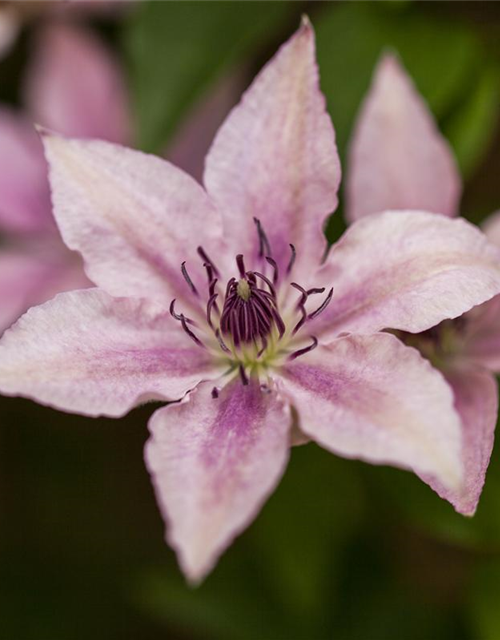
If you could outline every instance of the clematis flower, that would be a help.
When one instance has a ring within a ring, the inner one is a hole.
[[[24,25],[46,18],[54,19],[65,16],[74,18],[86,15],[102,15],[108,17],[118,13],[123,13],[127,6],[132,4],[132,0],[73,0],[69,2],[58,0],[38,0],[34,1],[24,0],[2,0],[0,7],[0,59],[7,55],[16,41]]]
[[[31,65],[28,70],[25,89],[27,113],[21,114],[5,106],[0,108],[0,191],[2,198],[0,209],[0,232],[3,241],[0,252],[0,333],[31,306],[45,301],[61,291],[82,288],[91,284],[84,274],[79,255],[69,251],[62,241],[52,216],[46,163],[41,142],[32,125],[33,119],[68,135],[105,138],[115,142],[127,142],[130,137],[125,89],[118,66],[104,47],[93,35],[82,28],[61,24],[50,25],[40,30]]]
[[[451,217],[457,216],[461,187],[460,177],[449,145],[439,132],[430,112],[411,80],[394,55],[385,55],[378,65],[371,88],[360,113],[350,153],[350,169],[347,184],[347,217],[353,222],[387,209],[423,209]],[[461,418],[465,488],[460,492],[451,490],[435,480],[430,480],[431,486],[444,498],[450,501],[458,512],[471,516],[475,512],[484,483],[493,445],[498,405],[497,383],[493,374],[500,372],[500,296],[453,320],[447,320],[424,332],[398,334],[406,343],[416,347],[444,374],[454,395],[455,407]],[[491,242],[500,247],[500,218],[498,213],[485,223],[484,229]]]
[[[204,187],[167,161],[107,142],[74,140],[42,131],[49,167],[55,216],[67,246],[82,253],[88,275],[99,288],[65,293],[28,312],[0,341],[0,388],[6,395],[22,395],[63,410],[90,415],[121,416],[137,404],[154,399],[172,402],[152,415],[145,458],[167,526],[167,536],[189,581],[197,582],[209,572],[224,549],[252,521],[284,472],[295,432],[340,455],[409,469],[459,492],[463,479],[460,421],[445,379],[415,350],[381,329],[423,331],[492,297],[500,291],[500,254],[472,224],[427,213],[387,212],[358,221],[323,259],[327,248],[322,226],[336,206],[340,172],[333,129],[319,85],[312,28],[307,20],[260,73],[220,129],[206,159]]]

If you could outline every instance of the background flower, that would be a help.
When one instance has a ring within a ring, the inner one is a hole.
[[[121,71],[117,62],[95,35],[81,27],[57,22],[41,28],[37,34],[31,61],[26,73],[24,89],[25,114],[4,105],[0,110],[0,191],[3,197],[0,212],[0,231],[4,245],[0,249],[0,331],[6,328],[28,308],[51,298],[62,291],[86,287],[90,284],[83,271],[80,256],[67,250],[61,240],[52,215],[46,164],[41,143],[33,125],[33,121],[69,135],[101,138],[124,143],[131,140],[128,100]]]

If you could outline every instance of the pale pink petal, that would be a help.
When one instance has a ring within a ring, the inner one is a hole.
[[[35,122],[68,136],[105,139],[114,142],[127,143],[130,139],[130,118],[127,93],[120,67],[110,52],[92,32],[81,27],[57,22],[42,28],[37,35],[37,44],[27,71],[26,92],[26,102]]]
[[[77,255],[73,256],[62,247],[60,251],[51,246],[51,252],[40,251],[41,247],[32,247],[28,246],[18,251],[11,249],[0,252],[0,333],[6,329],[31,307],[44,302],[50,299],[60,292],[88,287],[90,283],[85,276]]]
[[[332,247],[325,265],[318,273],[315,286],[334,286],[334,293],[331,305],[314,322],[313,333],[323,332],[332,337],[346,331],[368,333],[385,328],[399,329],[417,333],[436,325],[444,319],[456,317],[500,292],[500,250],[490,244],[479,229],[460,218],[452,219],[426,212],[398,211],[372,215],[360,220],[350,227],[339,242]]]
[[[456,215],[461,191],[461,181],[450,146],[438,130],[431,113],[412,81],[395,56],[390,54],[383,57],[377,68],[371,89],[363,105],[357,124],[351,148],[347,187],[347,217],[351,222],[370,214],[388,210],[401,210],[408,209],[425,210],[450,216]]]
[[[260,220],[268,237],[274,258],[282,268],[290,259],[290,242],[297,247],[297,267],[317,265],[325,250],[323,227],[326,217],[336,209],[340,170],[333,127],[325,108],[325,100],[320,91],[313,29],[305,20],[300,29],[279,51],[258,76],[220,129],[206,160],[205,185],[224,215],[225,228],[229,237],[250,262],[257,257],[259,245],[253,219]]]
[[[462,343],[462,349],[460,356],[468,361],[484,367],[495,373],[500,373],[500,296],[496,296],[491,300],[474,308],[463,317],[463,328],[460,336]]]
[[[213,398],[211,392],[214,385],[203,384],[187,396],[185,401],[156,411],[150,423],[151,437],[146,446],[145,456],[148,468],[152,476],[158,501],[167,524],[167,540],[177,552],[180,565],[190,581],[199,582],[213,567],[220,555],[232,541],[254,518],[269,495],[275,488],[284,471],[288,459],[290,418],[289,409],[272,393],[263,393],[256,382],[244,387],[238,379],[223,389],[218,398]]]
[[[47,178],[47,167],[43,154],[43,148],[33,126],[28,120],[5,107],[0,107],[0,229],[4,231],[23,233],[43,230],[54,226],[51,214],[50,196]]]
[[[180,328],[170,314],[155,304],[139,299],[113,298],[96,289],[61,294],[51,301],[29,311],[0,339],[0,390],[3,394],[25,396],[59,409],[94,416],[101,415],[120,416],[138,404],[152,399],[175,400],[181,397],[203,379],[212,379],[218,375],[208,351],[196,345]]]
[[[348,336],[321,347],[285,366],[281,373],[283,377],[283,391],[298,412],[299,426],[304,433],[324,447],[342,456],[361,459],[376,464],[389,464],[438,477],[445,487],[459,488],[462,476],[460,420],[453,406],[453,396],[443,377],[416,350],[405,346],[394,336],[387,334],[375,334],[371,336]]]
[[[498,409],[498,395],[497,382],[491,374],[480,370],[465,369],[448,372],[446,377],[454,392],[456,408],[461,418],[463,439],[463,456],[465,472],[465,488],[459,492],[447,489],[437,480],[427,477],[423,478],[441,497],[451,502],[459,513],[470,516],[474,515],[484,485],[486,473],[492,452]]]
[[[488,238],[492,243],[499,247],[500,247],[500,210],[491,215],[482,223],[481,227]]]
[[[181,264],[186,260],[189,273],[200,290],[206,290],[206,274],[196,250],[201,244],[218,266],[225,253],[220,250],[222,239],[220,218],[202,188],[188,175],[160,158],[103,141],[81,141],[43,134],[49,166],[55,216],[65,242],[69,247],[82,253],[90,279],[113,295],[149,297],[168,305],[172,299],[181,296],[198,303],[181,273]]]

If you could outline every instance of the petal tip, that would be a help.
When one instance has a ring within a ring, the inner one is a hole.
[[[305,13],[301,15],[300,29],[303,31],[307,31],[312,32],[313,29],[309,16]]]

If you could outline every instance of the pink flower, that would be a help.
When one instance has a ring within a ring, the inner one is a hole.
[[[369,93],[361,110],[350,154],[350,168],[347,186],[347,217],[352,222],[388,209],[424,209],[452,217],[458,215],[461,182],[451,150],[438,130],[430,112],[407,74],[393,55],[385,55],[379,64]],[[459,492],[444,486],[437,480],[426,479],[439,494],[451,502],[460,513],[471,516],[475,512],[483,486],[492,449],[498,408],[498,393],[494,373],[500,372],[500,296],[453,320],[447,320],[423,333],[412,327],[413,334],[399,334],[405,342],[418,348],[445,376],[454,394],[456,409],[461,419],[465,476],[465,489]],[[488,220],[484,229],[492,242],[500,247],[500,218],[497,214]],[[406,211],[404,215],[420,217],[419,213]]]
[[[208,573],[235,536],[250,523],[285,471],[292,437],[296,430],[338,455],[406,468],[458,492],[462,484],[461,429],[448,383],[417,351],[381,330],[389,327],[418,333],[489,299],[500,291],[500,254],[472,224],[427,213],[392,212],[371,216],[355,224],[328,254],[322,226],[336,206],[340,171],[333,130],[319,86],[312,29],[307,20],[262,71],[223,124],[206,159],[204,187],[164,160],[106,142],[71,140],[45,133],[55,215],[66,244],[84,255],[87,272],[99,288],[62,294],[29,312],[5,334],[0,344],[0,387],[5,394],[27,396],[60,409],[91,415],[121,416],[135,405],[154,399],[177,401],[153,413],[145,456],[172,545],[189,580],[196,582]]]
[[[34,2],[28,2],[21,0],[8,0],[2,2],[0,6],[0,59],[7,55],[17,39],[24,25],[48,18],[53,20],[61,17],[72,18],[91,15],[103,15],[107,17],[123,13],[128,4],[133,4],[133,0],[129,2],[120,0],[73,0],[67,1],[55,0],[38,0]]]
[[[129,141],[129,129],[126,95],[119,69],[101,43],[90,33],[75,26],[53,24],[40,31],[25,86],[26,101],[28,114],[20,114],[7,107],[0,107],[0,191],[2,195],[0,210],[0,231],[5,242],[0,251],[0,332],[11,324],[29,307],[48,300],[58,292],[88,286],[78,255],[68,250],[61,240],[52,216],[46,163],[41,142],[31,123],[31,119],[68,135],[105,138],[115,142]]]

